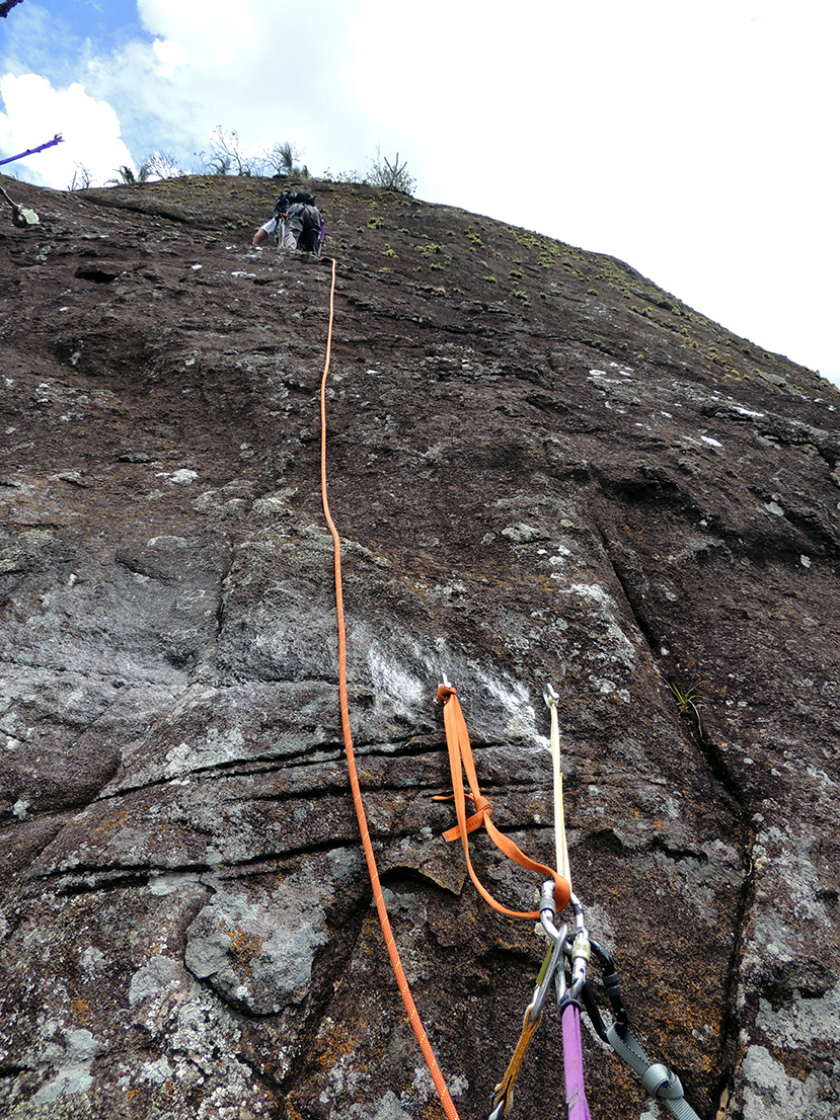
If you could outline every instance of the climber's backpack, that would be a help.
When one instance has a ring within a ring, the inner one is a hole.
[[[315,205],[315,198],[309,192],[299,191],[292,193],[285,192],[277,198],[274,209],[274,217],[277,221],[278,237],[285,215],[301,216],[302,228],[298,243],[298,249],[320,256],[321,249],[326,240],[325,223],[322,215]]]
[[[313,205],[307,205],[302,208],[303,228],[299,240],[298,246],[300,250],[311,252],[320,257],[321,248],[326,240],[325,223],[320,211]]]

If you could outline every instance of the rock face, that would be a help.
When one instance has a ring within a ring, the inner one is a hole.
[[[559,691],[571,874],[593,935],[615,955],[633,1028],[652,1056],[676,1071],[702,1120],[834,1120],[840,1112],[838,837],[840,393],[815,375],[724,331],[620,262],[462,212],[367,188],[316,183],[338,266],[327,428],[331,507],[343,539],[351,718],[365,800],[396,936],[421,1014],[462,1117],[483,1117],[516,1041],[543,951],[530,924],[489,911],[465,876],[463,852],[440,836],[455,821],[451,803],[430,800],[450,788],[437,686],[443,673],[457,686],[496,823],[539,860],[554,861],[546,681]],[[349,794],[340,731],[332,549],[320,506],[318,393],[328,324],[329,262],[250,248],[250,232],[269,215],[277,185],[260,179],[196,178],[73,194],[27,190],[42,227],[0,232],[2,415],[0,578],[0,1116],[14,1118],[417,1120],[442,1115],[387,964]],[[524,1063],[512,1116],[530,1120],[563,1113],[559,1017],[550,1009]],[[593,1120],[664,1116],[618,1059],[583,1031]],[[497,896],[530,910],[538,879],[503,861],[477,833],[474,859]]]

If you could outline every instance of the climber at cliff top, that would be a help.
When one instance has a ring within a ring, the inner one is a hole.
[[[293,193],[283,192],[276,201],[272,218],[256,231],[251,242],[256,247],[261,246],[271,234],[276,234],[280,247],[287,249],[299,249],[319,255],[321,245],[325,239],[323,218],[315,205],[315,198],[307,192],[300,191]]]
[[[12,209],[12,221],[15,226],[19,228],[26,229],[39,224],[39,219],[37,214],[32,210],[22,206],[14,201],[2,187],[0,187],[0,193]]]

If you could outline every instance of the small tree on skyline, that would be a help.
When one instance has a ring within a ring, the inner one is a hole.
[[[258,157],[248,156],[243,152],[237,129],[228,133],[218,124],[210,137],[210,155],[205,161],[205,167],[214,174],[223,175],[231,173],[241,176],[249,176],[260,173],[263,161]],[[204,153],[200,152],[199,157],[204,159]]]
[[[400,164],[398,151],[393,164],[387,158],[380,155],[380,150],[377,145],[376,157],[372,160],[369,175],[369,180],[371,184],[385,189],[398,191],[412,195],[417,182],[407,173],[407,161]]]
[[[174,155],[169,152],[156,150],[148,155],[143,162],[143,166],[147,167],[149,177],[154,179],[161,180],[179,176],[181,173]]]

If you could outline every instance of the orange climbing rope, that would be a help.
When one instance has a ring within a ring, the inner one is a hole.
[[[330,513],[327,492],[326,450],[327,435],[326,416],[326,387],[331,355],[336,269],[334,258],[332,263],[326,355],[321,385],[320,403],[321,425],[321,492],[324,515],[333,540],[339,660],[339,693],[342,727],[350,783],[374,897],[386,945],[400,992],[409,1018],[448,1120],[459,1120],[458,1114],[432,1049],[412,996],[395,941],[383,895],[367,822],[356,766],[349,716],[346,664],[346,637],[343,604],[340,537]]]

